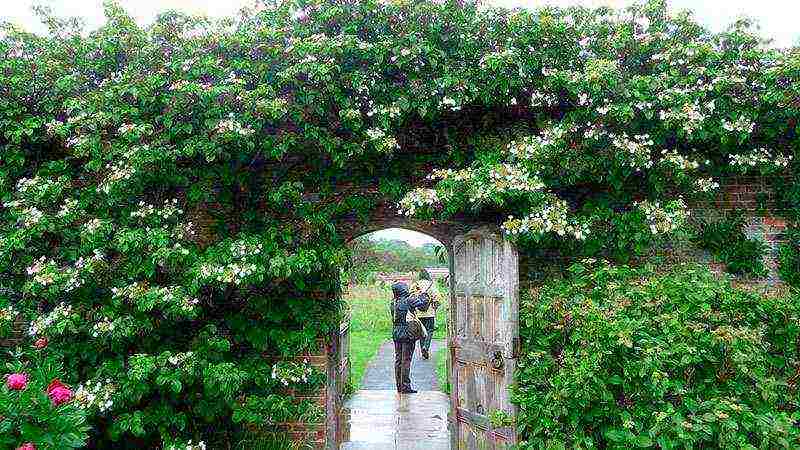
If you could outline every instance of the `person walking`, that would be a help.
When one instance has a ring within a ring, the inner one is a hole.
[[[408,322],[409,313],[414,314],[418,308],[427,308],[427,304],[417,297],[411,297],[408,287],[405,283],[399,282],[392,285],[393,297],[391,305],[391,313],[393,324],[393,336],[395,355],[395,372],[396,388],[399,393],[412,394],[418,392],[411,387],[410,369],[416,342],[421,336],[414,325]]]
[[[440,299],[431,280],[419,280],[414,286],[411,293],[428,305],[426,309],[420,309],[416,314],[428,332],[420,341],[420,347],[422,358],[429,359],[432,336],[435,329],[435,316],[440,304]]]

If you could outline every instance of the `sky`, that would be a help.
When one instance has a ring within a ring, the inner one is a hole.
[[[797,25],[797,21],[800,16],[800,0],[668,0],[672,9],[689,9],[695,12],[695,18],[714,31],[721,31],[738,17],[745,16],[755,19],[761,26],[762,34],[773,39],[775,46],[782,47],[800,44],[800,29]],[[31,5],[36,4],[51,5],[58,15],[77,16],[84,18],[91,29],[103,23],[102,0],[0,0],[0,21],[9,21],[23,25],[31,31],[39,31],[43,29],[31,12]],[[145,24],[151,22],[157,13],[169,9],[182,10],[186,12],[211,16],[221,16],[235,14],[240,7],[251,4],[252,0],[119,0],[120,4],[139,22]],[[533,7],[545,5],[556,5],[565,6],[574,5],[623,7],[635,2],[635,0],[485,0],[489,4],[508,7]]]
[[[373,239],[402,240],[416,247],[420,247],[427,243],[441,244],[439,241],[425,234],[410,230],[398,228],[390,228],[378,231],[370,234],[369,237]]]
[[[721,31],[736,19],[743,16],[755,19],[760,26],[763,35],[774,40],[773,46],[784,47],[800,44],[800,28],[796,25],[800,14],[800,0],[669,0],[670,7],[677,10],[688,9],[693,11],[696,19],[714,31]],[[102,0],[0,0],[0,21],[9,21],[23,26],[32,31],[43,31],[43,27],[31,12],[32,4],[50,5],[59,16],[77,16],[83,18],[89,28],[95,28],[103,24]],[[216,17],[235,14],[242,6],[251,4],[252,0],[119,0],[120,4],[141,24],[150,23],[158,12],[171,9]],[[636,0],[486,0],[489,4],[507,7],[534,7],[547,5],[568,6],[574,5],[624,7],[632,4]],[[417,247],[436,240],[426,235],[408,230],[394,228],[377,232],[372,236],[390,239],[401,239]]]

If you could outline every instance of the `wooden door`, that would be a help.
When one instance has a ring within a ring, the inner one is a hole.
[[[451,429],[453,450],[504,449],[516,443],[514,426],[493,427],[489,419],[492,414],[502,417],[514,417],[515,409],[510,400],[509,390],[513,380],[518,352],[518,255],[514,246],[503,238],[496,229],[482,228],[454,238],[451,259],[451,294],[450,323],[448,340],[450,353],[449,378],[451,389]]]

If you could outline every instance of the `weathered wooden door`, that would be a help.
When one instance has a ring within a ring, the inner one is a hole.
[[[493,427],[489,419],[492,414],[498,417],[514,417],[515,409],[510,401],[509,390],[513,380],[517,357],[518,337],[518,256],[515,247],[501,236],[496,229],[482,228],[454,238],[452,252],[450,325],[448,338],[450,354],[449,366],[451,391],[451,427],[453,450],[504,449],[517,442],[514,426]]]

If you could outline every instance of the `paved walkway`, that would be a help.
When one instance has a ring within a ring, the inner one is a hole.
[[[394,375],[394,346],[392,340],[383,343],[375,357],[371,360],[366,369],[360,386],[362,390],[396,390]],[[444,340],[432,340],[431,351],[431,359],[425,360],[420,357],[419,344],[415,348],[415,352],[412,360],[411,377],[413,389],[421,391],[426,390],[434,391],[440,389],[435,371],[435,362],[434,357],[437,351],[445,346]]]
[[[344,441],[339,450],[450,450],[448,426],[449,400],[447,395],[438,390],[433,359],[421,360],[417,347],[412,365],[412,386],[420,392],[416,394],[398,394],[395,389],[394,372],[393,345],[389,342],[383,344],[374,360],[370,362],[361,385],[362,389],[355,393],[346,403],[343,415],[345,426]],[[440,339],[432,343],[431,356],[444,345]]]

